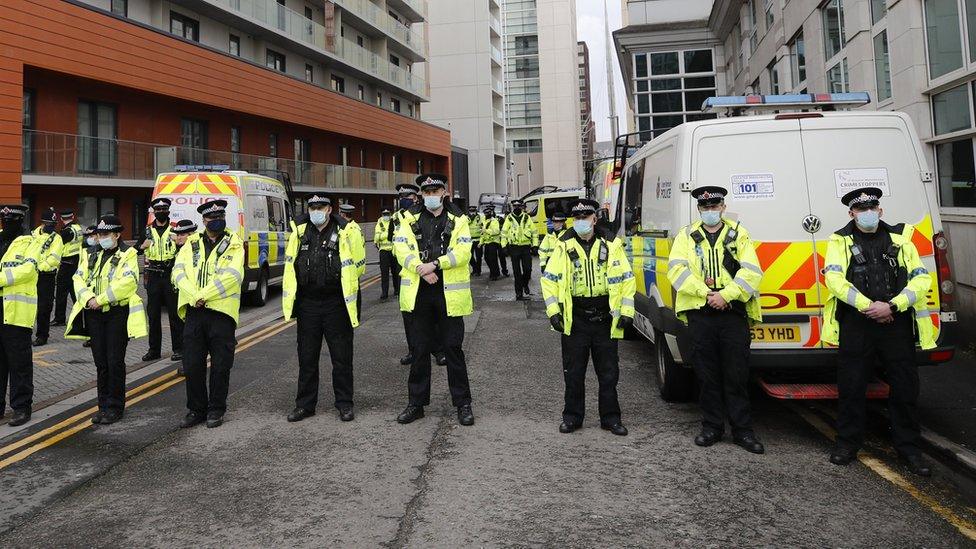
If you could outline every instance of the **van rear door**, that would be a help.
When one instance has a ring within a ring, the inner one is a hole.
[[[799,121],[740,118],[730,122],[702,124],[695,129],[693,135],[691,177],[694,186],[717,185],[728,189],[726,218],[741,220],[757,245],[757,252],[764,275],[760,290],[764,322],[753,330],[753,348],[798,348],[815,346],[819,340],[820,302],[818,278],[819,266],[812,235],[803,230],[803,221],[811,210],[803,157]],[[690,214],[693,221],[699,220],[696,201],[689,200]]]
[[[897,114],[867,114],[861,115],[846,114],[804,119],[800,122],[807,175],[811,188],[812,213],[820,219],[822,227],[815,235],[819,252],[825,255],[826,245],[832,233],[850,222],[847,208],[841,204],[840,198],[849,191],[864,186],[880,187],[884,192],[882,203],[884,220],[892,224],[905,223],[915,225],[916,231],[913,240],[928,270],[935,273],[932,206],[921,176],[924,164],[915,145],[915,139],[903,117]],[[939,311],[937,282],[933,281],[933,286],[928,295],[928,309]]]

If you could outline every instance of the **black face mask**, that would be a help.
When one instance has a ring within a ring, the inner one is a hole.
[[[521,214],[523,210],[520,208],[517,207],[513,209],[513,213],[517,215]]]
[[[18,236],[22,234],[23,226],[22,228],[23,218],[19,217],[4,217],[2,220],[3,227],[2,232],[2,236],[5,237]]]
[[[51,223],[44,223],[42,227],[43,232],[47,234],[52,234],[55,230],[55,224]]]
[[[154,216],[156,221],[161,222],[167,221],[169,218],[169,213],[168,211],[166,212],[154,212]]]

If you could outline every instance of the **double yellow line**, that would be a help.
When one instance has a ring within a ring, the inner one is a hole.
[[[41,431],[0,448],[0,470],[20,461],[39,451],[51,446],[93,425],[88,419],[99,409],[94,406]],[[176,370],[172,370],[126,392],[126,407],[128,407],[159,393],[185,380],[184,376],[179,376]],[[281,321],[272,324],[240,340],[234,354],[240,353],[272,337],[294,325],[296,321]],[[376,275],[363,282],[360,288],[365,288],[379,281],[380,276]]]

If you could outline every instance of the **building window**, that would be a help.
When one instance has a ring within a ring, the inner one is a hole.
[[[348,146],[338,146],[338,161],[340,165],[344,166],[348,166]]]
[[[357,85],[357,96],[359,100],[364,101],[365,99],[365,90],[363,85]]]
[[[805,49],[804,39],[802,31],[789,43],[790,60],[792,83],[793,88],[798,86],[806,80],[806,72]]]
[[[938,174],[940,205],[944,207],[976,207],[976,163],[974,163],[974,141],[971,137],[959,140],[953,141],[936,145],[936,162]]]
[[[778,95],[780,92],[779,76],[778,71],[775,60],[767,66],[767,71],[770,82],[770,86],[771,94]]]
[[[886,4],[886,0],[871,0],[870,6],[871,10],[872,24],[876,24],[885,17],[887,11]]]
[[[825,59],[829,60],[839,53],[846,45],[846,36],[844,22],[844,12],[842,0],[830,0],[821,7],[822,22],[824,35],[825,53]]]
[[[365,47],[365,44],[364,37],[360,35],[357,35],[357,45],[360,47]]]
[[[889,57],[889,51],[887,41],[887,31],[885,30],[874,37],[875,68],[878,92],[877,93],[877,101],[883,101],[888,99],[892,96]]]
[[[294,140],[295,162],[295,177],[297,181],[306,184],[310,183],[310,177],[312,172],[311,167],[311,148],[309,140],[305,139],[297,138]]]
[[[397,153],[392,155],[392,171],[397,172],[402,172],[402,154]]]
[[[412,103],[408,103],[408,114],[411,118],[415,116],[415,111],[414,104]]]
[[[758,25],[757,21],[755,0],[749,0],[748,12],[748,27],[750,35],[749,41],[750,43],[750,57],[754,54],[757,49],[758,43]]]
[[[845,93],[849,91],[848,72],[848,66],[847,59],[844,58],[828,70],[827,77],[828,93]]]
[[[359,152],[360,152],[359,157],[359,166],[362,168],[366,168],[366,165],[367,151],[365,148],[361,148]]]
[[[391,98],[391,102],[390,107],[394,112],[400,113],[401,111],[401,104],[400,100],[395,98]]]
[[[269,156],[274,158],[278,157],[278,133],[270,133],[269,136]]]
[[[930,79],[935,79],[951,72],[963,66],[961,33],[958,0],[925,0],[925,15]]]
[[[128,0],[111,0],[111,4],[110,8],[112,13],[123,17],[127,17]]]
[[[972,128],[970,105],[969,84],[964,84],[932,96],[932,105],[935,135],[939,135]]]
[[[969,49],[969,59],[970,63],[976,62],[976,0],[965,0],[967,28]]]
[[[377,92],[376,99],[376,105],[380,107],[384,106],[383,105],[383,98],[382,94],[383,93]]]
[[[389,61],[392,65],[400,67],[400,60],[397,56],[390,54],[389,57]]]
[[[770,30],[774,22],[773,5],[772,0],[765,0],[765,29],[767,33]]]
[[[23,94],[22,117],[23,138],[22,139],[22,171],[26,173],[34,170],[34,134],[33,132],[35,124],[35,94],[33,90],[24,90]]]
[[[117,213],[118,210],[115,198],[109,197],[100,197],[82,196],[77,198],[77,202],[75,210],[77,219],[83,226],[92,225],[98,222],[100,217],[111,213]]]
[[[424,160],[420,159],[416,161],[416,173],[419,174],[423,174],[424,172]]]
[[[241,165],[241,131],[240,127],[232,126],[231,130],[230,147],[232,155],[232,164],[235,169],[240,169]]]
[[[171,11],[170,14],[170,32],[185,39],[197,42],[199,41],[199,22],[190,18]]]
[[[712,51],[707,49],[637,54],[634,62],[646,56],[645,64],[649,67],[648,78],[635,80],[638,129],[642,132],[641,140],[646,141],[683,122],[716,117],[712,114],[702,115],[701,106],[705,99],[716,94],[716,76]],[[528,113],[541,120],[541,112]],[[509,105],[514,109],[517,105]]]
[[[116,170],[117,142],[116,107],[108,104],[80,101],[78,105],[78,171],[86,173],[114,174]]]
[[[386,169],[385,160],[385,153],[381,152],[379,155],[379,168],[380,170],[384,170]]]
[[[313,70],[313,66],[309,64],[305,64],[305,80],[310,83],[313,82],[314,73]]]
[[[181,120],[181,133],[180,142],[181,146],[180,155],[180,162],[183,164],[208,164],[208,123],[205,121],[185,118]]]
[[[284,55],[267,48],[266,53],[266,66],[271,69],[275,70],[282,73],[286,72],[286,59]]]
[[[345,89],[344,83],[344,79],[338,76],[332,75],[330,79],[331,85],[332,90],[336,91],[340,93],[344,93]]]

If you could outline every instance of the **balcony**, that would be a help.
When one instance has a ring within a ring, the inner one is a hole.
[[[288,174],[296,190],[303,191],[323,190],[337,192],[394,192],[396,184],[414,181],[416,174],[326,164],[219,151],[109,139],[94,138],[76,135],[28,130],[24,132],[24,176],[71,178],[76,185],[78,179],[91,178],[93,185],[102,184],[151,187],[158,173],[173,171],[177,164],[209,164],[228,165],[233,169],[261,173],[280,171]]]
[[[501,22],[499,18],[494,16],[495,15],[490,15],[490,28],[495,34],[497,36],[502,37],[502,26]]]
[[[493,120],[496,124],[500,125],[504,125],[504,114],[502,110],[493,107]]]
[[[407,27],[395,19],[368,0],[332,0],[360,23],[373,27],[394,40],[413,62],[420,62],[425,60],[427,55],[427,46],[423,34],[417,30]]]
[[[496,63],[499,67],[503,66],[503,56],[501,50],[493,45],[490,46],[491,52],[491,57],[492,61]]]
[[[407,90],[416,95],[423,97],[427,96],[426,81],[422,76],[415,74],[391,63],[382,57],[346,38],[342,38],[336,41],[336,55],[352,66]]]
[[[493,77],[492,84],[492,90],[500,96],[504,96],[504,85],[500,79],[494,79]]]
[[[500,140],[494,140],[494,151],[495,155],[504,157],[506,155],[505,148],[505,143]]]
[[[426,20],[427,10],[427,4],[425,0],[387,0],[387,5],[392,8],[398,10],[412,21],[419,22]]]

